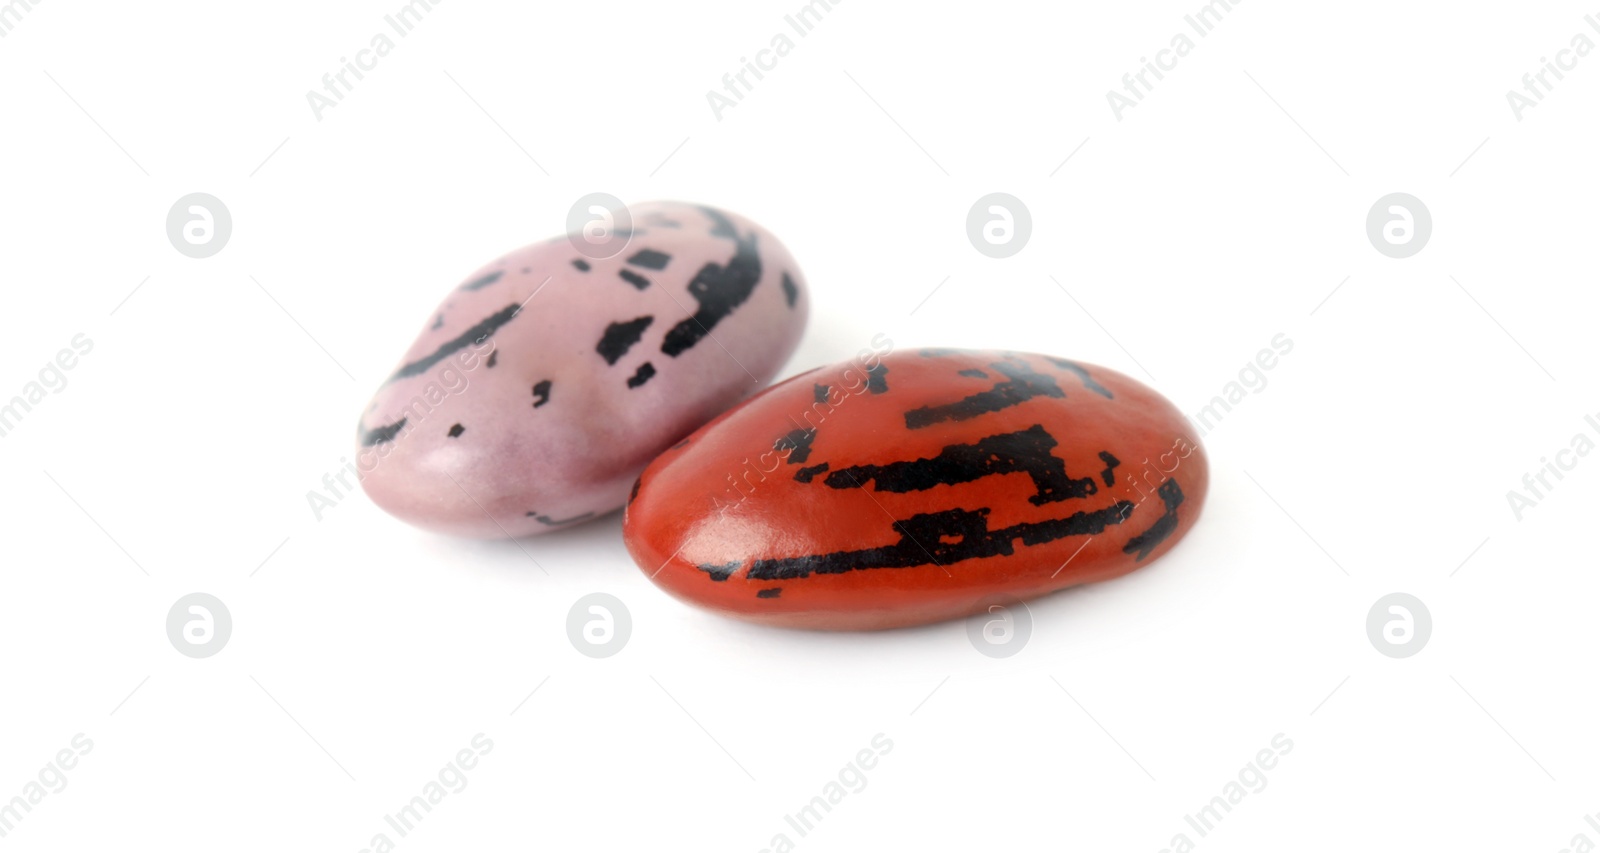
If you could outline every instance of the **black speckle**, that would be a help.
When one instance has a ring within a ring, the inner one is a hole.
[[[443,360],[471,344],[481,345],[493,335],[497,329],[514,319],[520,313],[521,305],[512,303],[481,321],[454,338],[441,344],[433,353],[403,366],[387,380],[386,384],[424,373]]]
[[[1168,479],[1157,489],[1166,510],[1147,530],[1131,538],[1123,548],[1123,553],[1132,554],[1136,553],[1135,561],[1142,561],[1175,531],[1179,522],[1177,510],[1184,500],[1184,495],[1176,480]]]
[[[540,523],[549,526],[556,526],[575,523],[581,521],[586,520],[594,516],[593,512],[584,513],[580,515],[565,519],[556,519],[531,511],[526,513],[526,517],[531,517]]]
[[[889,371],[888,366],[881,363],[868,371],[869,381],[868,387],[870,392],[875,395],[884,393],[889,390],[887,383],[884,377]]]
[[[360,433],[360,443],[364,446],[368,447],[393,441],[407,423],[407,419],[403,418],[397,422],[365,431]]]
[[[794,479],[799,482],[806,483],[811,483],[816,475],[823,473],[828,472],[830,467],[829,463],[824,462],[819,465],[803,468],[796,472]]]
[[[523,267],[520,273],[527,274],[531,272],[531,268],[527,267]]]
[[[651,284],[650,280],[628,269],[621,269],[618,273],[619,277],[626,281],[637,289],[641,291],[648,288]]]
[[[671,256],[659,251],[651,249],[643,249],[627,260],[629,264],[643,268],[658,271],[664,269],[671,260]]]
[[[456,422],[447,433],[450,438],[457,438],[464,432],[464,428],[462,424]]]
[[[491,352],[486,362],[486,367],[492,368],[496,365],[497,361],[498,350],[497,349]]]
[[[823,384],[814,384],[813,392],[814,394],[814,403],[828,403],[830,390],[830,386]]]
[[[745,581],[776,581],[865,570],[894,569],[933,565],[951,565],[966,560],[1016,554],[1018,540],[1030,547],[1070,537],[1102,534],[1109,526],[1123,523],[1136,506],[1130,501],[1119,501],[1109,507],[992,530],[988,527],[989,508],[951,510],[918,514],[894,523],[902,538],[892,545],[876,545],[862,549],[775,559],[756,559],[745,571]]]
[[[786,300],[789,307],[794,307],[798,298],[798,290],[796,285],[788,273],[784,272],[781,277],[781,286],[785,295]]]
[[[1114,485],[1115,480],[1114,469],[1120,465],[1120,461],[1113,455],[1106,451],[1100,451],[1098,455],[1106,467],[1101,473],[1104,484],[1108,487]]]
[[[639,367],[634,375],[627,380],[627,385],[630,389],[639,387],[646,383],[656,374],[656,370],[650,362],[645,362]]]
[[[591,267],[589,263],[585,260],[580,258],[571,260],[572,266],[581,271],[586,272],[590,271]]]
[[[762,599],[768,599],[777,598],[781,595],[782,587],[774,587],[758,590],[756,596]]]
[[[1085,388],[1108,399],[1113,399],[1112,392],[1093,379],[1085,368],[1078,364],[1067,360],[1053,357],[1046,357],[1046,360],[1059,367],[1075,374],[1082,383]]]
[[[975,378],[987,378],[987,373],[980,369],[972,368],[959,371],[959,375]]]
[[[988,390],[976,393],[954,402],[921,407],[905,414],[906,427],[913,430],[948,421],[963,421],[1023,404],[1035,398],[1063,398],[1065,394],[1052,376],[1037,373],[1024,362],[999,361],[991,364],[991,368],[1008,378],[995,384]]]
[[[711,235],[733,239],[738,237],[731,221],[720,211],[709,207],[701,206],[701,210],[711,221],[713,226],[710,231]]]
[[[438,314],[430,330],[436,330],[442,328],[444,324],[444,319],[442,314]]]
[[[687,438],[672,446],[670,449],[675,450],[682,449],[690,444],[690,439]]]
[[[738,236],[731,221],[715,210],[702,208],[715,225],[711,234],[732,239],[735,244],[735,255],[724,265],[706,263],[688,284],[688,294],[696,300],[698,307],[693,314],[670,329],[664,337],[661,350],[664,354],[676,358],[713,332],[714,328],[748,300],[761,277],[762,265],[755,232],[743,237]]]
[[[1059,443],[1042,425],[1037,424],[1026,430],[986,437],[972,444],[947,445],[936,456],[893,462],[883,465],[859,465],[833,472],[824,480],[827,486],[837,489],[864,488],[866,483],[875,481],[874,491],[896,493],[919,492],[942,486],[953,486],[991,476],[1024,473],[1032,479],[1037,493],[1027,500],[1037,506],[1095,495],[1098,490],[1092,477],[1073,478],[1066,470],[1063,461],[1051,452]]]
[[[720,582],[725,581],[742,565],[741,561],[736,561],[720,565],[711,565],[703,564],[696,567],[705,572],[710,576],[711,580]]]
[[[788,464],[803,464],[808,460],[812,450],[812,445],[816,437],[817,429],[797,429],[791,431],[783,437],[775,441],[773,449],[777,452],[790,451],[786,460]]]
[[[460,290],[467,291],[476,291],[495,283],[503,276],[503,271],[496,271],[461,285]]]
[[[642,484],[642,477],[636,479],[632,487],[628,501],[629,506],[638,497]]]
[[[537,408],[549,402],[552,385],[552,381],[547,379],[539,382],[532,387],[532,395],[537,399],[533,404],[533,408]]]
[[[608,325],[596,347],[596,351],[604,358],[608,365],[614,365],[635,344],[640,340],[645,330],[653,323],[654,317],[647,315],[625,322],[614,322]]]

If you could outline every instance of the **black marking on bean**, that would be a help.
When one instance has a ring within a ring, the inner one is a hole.
[[[756,594],[756,598],[767,599],[778,598],[782,592],[782,587],[774,587],[758,590]]]
[[[798,297],[798,289],[788,272],[783,272],[780,283],[786,299],[787,305],[791,308],[795,307]]]
[[[402,418],[397,422],[360,432],[360,442],[363,447],[369,447],[390,442],[402,431],[407,422],[408,418]]]
[[[823,404],[829,401],[830,386],[823,384],[814,384],[813,389],[813,393],[814,403]]]
[[[444,325],[444,318],[442,313],[437,315],[435,321],[429,330],[436,330],[440,328]]]
[[[892,545],[824,554],[755,561],[745,577],[751,580],[786,580],[820,574],[837,574],[857,570],[945,565],[965,560],[1014,554],[1017,539],[1026,548],[1072,536],[1101,534],[1108,526],[1122,523],[1134,509],[1134,503],[1121,500],[1110,507],[1037,522],[1025,522],[995,531],[988,530],[988,507],[976,510],[957,509],[916,515],[892,525],[902,536]]]
[[[786,450],[790,451],[786,459],[787,464],[803,464],[809,459],[817,429],[794,429],[786,435],[775,442],[773,447],[774,451],[782,452]]]
[[[643,385],[656,375],[656,370],[650,362],[645,362],[639,367],[634,375],[627,380],[627,385],[630,389],[637,388]]]
[[[972,368],[959,371],[959,375],[975,378],[987,378],[988,374],[980,369]]]
[[[710,564],[701,564],[696,567],[710,576],[711,580],[720,582],[725,581],[743,564],[740,560],[720,565]]]
[[[1177,511],[1184,499],[1183,493],[1176,480],[1168,479],[1157,489],[1164,505],[1164,513],[1145,531],[1129,540],[1123,549],[1123,553],[1133,553],[1137,550],[1136,562],[1144,559],[1176,530],[1179,521]]]
[[[636,500],[642,487],[642,477],[636,479],[632,487],[627,503],[630,505]]]
[[[495,283],[503,276],[504,270],[490,273],[461,285],[458,289],[464,291],[476,291]]]
[[[700,209],[712,222],[713,226],[710,232],[711,235],[731,239],[737,239],[737,233],[730,219],[719,210],[701,205]]]
[[[552,380],[545,379],[532,386],[532,395],[537,399],[532,405],[533,408],[538,408],[550,401],[552,385]]]
[[[539,515],[538,512],[530,512],[527,517],[548,527],[558,527],[558,525],[570,525],[570,523],[582,522],[585,519],[594,519],[595,515],[594,512],[585,512],[581,515],[574,515],[569,519],[550,519],[549,515]]]
[[[1108,399],[1113,399],[1113,393],[1093,379],[1085,368],[1078,364],[1067,360],[1053,357],[1046,357],[1046,360],[1055,365],[1074,373],[1080,380],[1085,388]]]
[[[1040,425],[1036,424],[1026,430],[987,437],[975,443],[945,446],[936,457],[894,462],[884,465],[861,465],[834,471],[824,480],[825,484],[834,489],[864,488],[866,482],[872,481],[876,492],[903,493],[928,490],[937,486],[968,483],[985,477],[1025,472],[1033,481],[1037,492],[1028,501],[1037,506],[1096,494],[1098,490],[1093,477],[1073,478],[1067,474],[1064,461],[1051,453],[1058,441]]]
[[[465,430],[463,425],[459,423],[455,423],[450,429],[447,434],[450,438],[456,438],[463,434]]]
[[[1018,405],[1036,397],[1062,398],[1066,396],[1053,377],[1035,372],[1024,362],[994,362],[991,367],[1008,377],[1007,381],[998,382],[989,390],[972,395],[954,403],[924,407],[905,413],[907,429],[918,429],[946,421],[963,421]]]
[[[875,395],[884,393],[889,390],[885,377],[889,370],[887,365],[881,363],[868,370],[868,390]]]
[[[705,264],[688,285],[689,294],[699,303],[695,313],[675,326],[665,335],[661,349],[663,353],[674,358],[691,348],[711,333],[712,329],[749,298],[761,276],[761,263],[754,232],[743,237],[738,236],[731,222],[721,213],[709,208],[701,208],[715,224],[711,234],[732,239],[735,244],[735,253],[725,266],[712,263]]]
[[[594,512],[588,512],[580,515],[565,519],[554,519],[544,515],[540,515],[531,511],[526,513],[526,517],[531,517],[540,523],[549,526],[555,526],[571,524],[594,517]]]
[[[619,277],[626,281],[637,289],[641,291],[651,286],[651,281],[647,278],[627,269],[621,269],[618,273]]]
[[[655,271],[663,270],[671,260],[671,255],[652,249],[642,249],[626,261],[628,264]]]
[[[818,465],[804,468],[796,472],[794,479],[799,482],[810,484],[816,475],[827,472],[830,467],[829,463],[825,462]]]
[[[1100,451],[1098,455],[1101,460],[1105,463],[1106,467],[1101,473],[1104,484],[1108,487],[1114,485],[1115,481],[1114,469],[1120,465],[1120,461],[1113,455],[1106,451]]]
[[[690,443],[690,439],[686,438],[685,439],[674,445],[669,449],[676,450],[681,449],[686,446]]]
[[[485,366],[488,368],[496,367],[498,351],[497,349],[490,353]]]
[[[586,272],[590,271],[591,267],[587,260],[580,258],[571,260],[572,267],[573,266],[580,271]]]
[[[497,330],[518,315],[521,309],[519,304],[513,303],[484,319],[454,338],[443,343],[431,354],[401,367],[385,384],[423,373],[456,352],[472,344],[478,344],[488,339]]]
[[[614,365],[635,344],[641,339],[645,331],[655,320],[654,315],[645,315],[626,322],[612,322],[606,329],[595,350],[604,358],[608,365]]]

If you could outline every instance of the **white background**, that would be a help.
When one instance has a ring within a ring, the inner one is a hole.
[[[1593,353],[1597,57],[1586,58],[1519,122],[1504,95],[1588,26],[1589,5],[1241,4],[1119,122],[1105,96],[1181,30],[1200,1],[1129,4],[840,4],[719,121],[705,95],[786,26],[791,2],[591,4],[442,3],[319,122],[305,95],[381,30],[401,1],[272,4],[46,2],[0,40],[0,260],[8,297],[0,331],[0,401],[18,393],[79,332],[95,349],[0,444],[5,529],[0,634],[0,799],[16,796],[78,731],[95,747],[0,843],[10,850],[358,850],[386,830],[399,850],[765,848],[782,832],[801,850],[1016,849],[1162,850],[1181,831],[1201,850],[1560,849],[1594,828],[1595,564],[1591,540],[1600,457],[1586,458],[1518,521],[1505,496],[1600,413]],[[978,655],[960,622],[880,634],[815,635],[729,623],[668,599],[630,562],[618,515],[523,543],[455,541],[405,527],[356,495],[314,519],[305,496],[350,455],[355,417],[447,288],[502,251],[559,233],[571,202],[591,192],[709,202],[748,215],[778,234],[805,268],[813,320],[785,375],[848,358],[881,331],[899,346],[1005,347],[1077,358],[1139,376],[1194,414],[1280,332],[1295,349],[1204,438],[1214,474],[1203,520],[1171,555],[1127,578],[1035,601],[1029,645],[1004,661]],[[232,641],[212,659],[180,657],[163,634],[171,604],[194,590],[215,594],[232,610]],[[168,207],[190,191],[217,195],[233,213],[232,242],[205,261],[179,255],[163,232]],[[566,639],[567,609],[591,591],[615,594],[633,614],[631,643],[609,660],[581,657]],[[1378,253],[1364,235],[1367,209],[1389,192],[1411,192],[1432,210],[1432,241],[1406,261]],[[1433,638],[1416,657],[1390,660],[1367,641],[1367,609],[1395,590],[1417,595],[1433,614]],[[968,207],[1000,190],[1031,209],[1032,240],[1009,260],[981,256],[964,234]],[[481,731],[495,746],[413,834],[400,839],[383,823]],[[1294,748],[1208,837],[1184,823],[1281,732]],[[785,823],[881,732],[894,748],[806,837]]]

